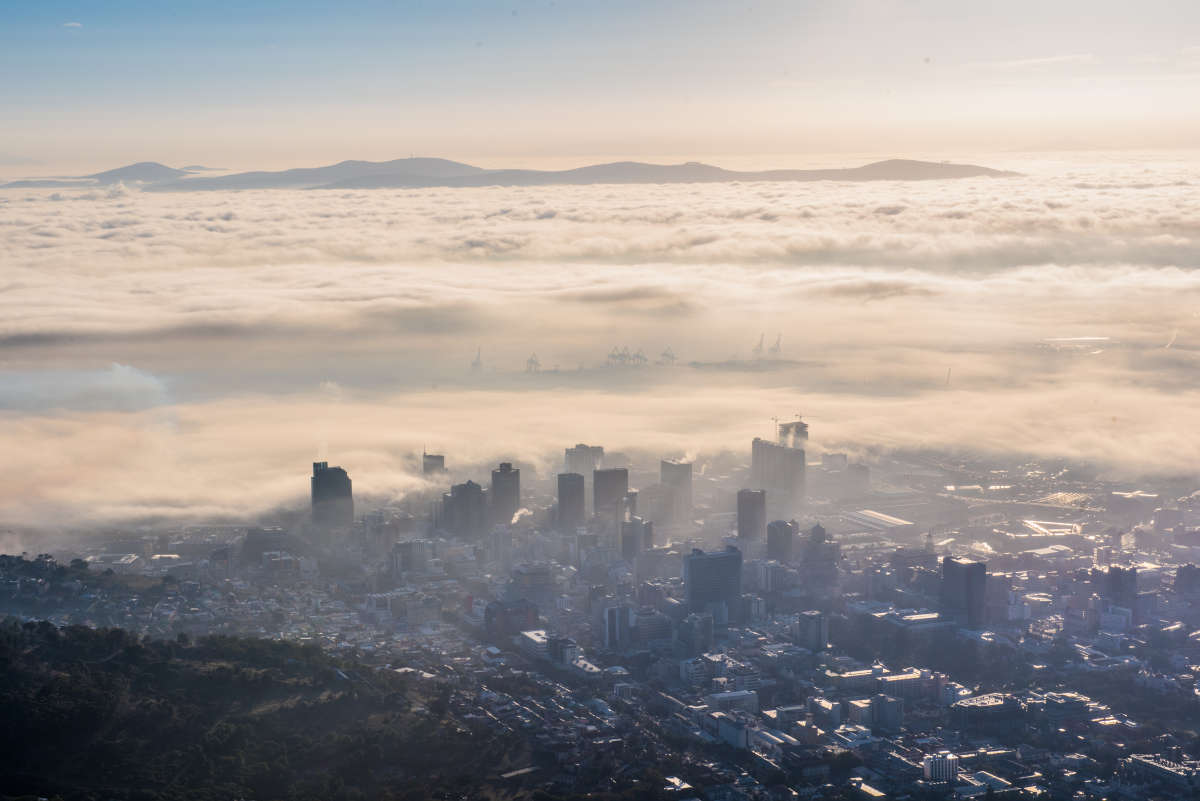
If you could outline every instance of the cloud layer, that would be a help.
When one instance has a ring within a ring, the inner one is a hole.
[[[1020,178],[898,184],[764,184],[162,194],[10,190],[0,193],[0,446],[29,458],[0,468],[0,522],[28,524],[252,513],[303,495],[304,466],[322,442],[362,488],[398,496],[415,485],[406,465],[425,442],[469,460],[508,456],[538,461],[580,438],[671,451],[743,446],[773,416],[800,409],[814,418],[814,440],[830,447],[933,445],[1092,459],[1128,472],[1194,472],[1200,453],[1199,315],[1200,165],[1185,161],[1020,165]],[[680,357],[675,368],[612,369],[601,366],[613,346],[641,349],[652,364],[668,346]],[[769,370],[731,369],[724,361],[748,358],[762,334],[782,337],[784,362]],[[529,354],[536,352],[544,373],[523,374]],[[486,369],[467,372],[478,347]],[[1047,339],[1106,337],[1065,343]]]

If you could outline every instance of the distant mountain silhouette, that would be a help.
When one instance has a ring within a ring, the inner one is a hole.
[[[200,165],[189,165],[179,168],[185,172],[223,172],[228,171],[224,168],[217,168]]]
[[[292,187],[299,188],[346,189],[511,186],[779,181],[808,181],[927,180],[987,176],[1003,176],[1013,174],[978,166],[894,159],[854,168],[811,170],[734,171],[696,162],[668,165],[633,162],[617,162],[556,171],[517,169],[486,170],[468,165],[436,159],[413,158],[380,163],[351,161],[327,167],[273,172],[255,172],[209,178],[186,178],[149,187],[164,191],[269,188]]]
[[[0,184],[0,189],[56,188],[91,188],[98,185],[89,179],[23,179]]]
[[[121,182],[136,183],[157,183],[182,177],[188,173],[184,170],[175,169],[156,162],[141,162],[84,177],[92,179],[103,185]]]
[[[621,183],[665,183],[739,180],[731,172],[713,166],[696,163],[677,165],[661,165],[633,162],[618,162],[557,171],[545,171],[521,169],[485,170],[462,176],[451,176],[432,184],[422,175],[381,174],[349,179],[322,187],[332,189],[393,188],[428,186],[523,186],[560,184],[575,185]]]
[[[0,188],[84,188],[122,183],[141,184],[156,184],[177,179],[188,174],[187,170],[172,168],[156,162],[141,162],[86,176],[19,180],[0,185]]]
[[[4,188],[75,187],[99,184],[137,183],[149,191],[201,191],[292,188],[303,189],[348,189],[679,183],[730,182],[866,181],[887,180],[902,181],[1011,176],[1016,174],[974,165],[896,159],[881,161],[853,168],[794,170],[735,171],[697,162],[667,165],[632,162],[617,162],[556,171],[520,169],[487,169],[443,159],[414,157],[381,162],[351,160],[328,166],[277,171],[255,171],[219,176],[197,177],[190,174],[210,168],[193,166],[178,170],[155,162],[143,162],[69,181],[55,180],[11,182]]]
[[[328,166],[312,168],[297,168],[276,172],[256,171],[216,177],[182,179],[162,184],[151,188],[169,191],[331,187],[361,179],[377,179],[388,181],[387,186],[426,186],[445,185],[445,181],[486,172],[480,168],[439,158],[408,158],[384,162],[372,162],[351,160]]]

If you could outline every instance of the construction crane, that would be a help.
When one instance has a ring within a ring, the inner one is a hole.
[[[763,358],[764,348],[764,344],[765,334],[760,334],[760,338],[757,344],[752,351],[752,355],[755,360]]]
[[[471,364],[471,372],[481,372],[483,368],[483,365],[481,357],[481,347],[477,349],[477,353]]]
[[[778,358],[781,353],[781,346],[782,334],[778,334],[775,342],[769,349],[768,354],[773,358]]]

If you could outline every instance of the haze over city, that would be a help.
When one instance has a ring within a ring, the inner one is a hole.
[[[1195,797],[1200,785],[1200,253],[1200,5],[1176,1],[967,4],[936,0],[817,2],[275,2],[46,2],[0,8],[0,325],[0,688],[0,800],[655,799],[715,801],[1010,798],[1082,801]]]

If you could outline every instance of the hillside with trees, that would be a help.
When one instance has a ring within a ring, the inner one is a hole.
[[[57,628],[48,623],[21,623],[11,619],[0,624],[0,738],[0,798],[116,799],[134,801],[232,799],[410,799],[494,796],[487,783],[527,758],[519,742],[485,732],[473,733],[447,713],[452,689],[439,683],[340,662],[317,648],[276,641],[220,637],[167,641],[142,639],[121,629]]]

